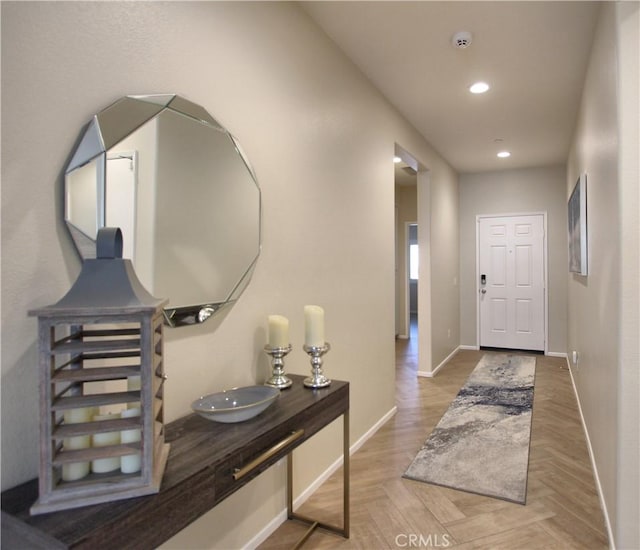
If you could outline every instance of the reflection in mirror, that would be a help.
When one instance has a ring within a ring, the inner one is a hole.
[[[154,296],[170,299],[164,315],[167,323],[174,326],[203,322],[224,306],[236,301],[248,283],[260,252],[260,191],[252,170],[234,137],[200,107],[177,95],[125,97],[95,116],[85,130],[65,173],[65,221],[82,258],[95,258],[95,241],[98,229],[105,226],[122,228],[124,244],[123,257],[131,259],[140,280]]]

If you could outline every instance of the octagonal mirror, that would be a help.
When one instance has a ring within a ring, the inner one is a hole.
[[[123,234],[123,257],[131,259],[140,281],[155,296],[170,300],[165,312],[166,323],[171,326],[187,325],[203,322],[222,308],[235,302],[249,282],[260,252],[261,198],[256,178],[236,139],[201,107],[177,95],[126,96],[94,116],[85,129],[65,172],[65,221],[82,259],[95,257],[96,232],[102,227],[120,227]]]

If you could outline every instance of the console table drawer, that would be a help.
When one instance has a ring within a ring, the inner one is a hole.
[[[234,491],[261,473],[273,464],[287,455],[304,440],[305,430],[301,429],[286,433],[282,437],[265,439],[266,444],[258,444],[255,449],[244,449],[242,453],[227,460],[218,466],[215,471],[215,491],[218,498],[224,498],[229,493]]]

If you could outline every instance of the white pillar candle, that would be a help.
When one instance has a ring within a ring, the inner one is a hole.
[[[304,308],[305,324],[305,344],[308,346],[319,347],[324,346],[325,342],[324,319],[324,310],[320,306],[310,305],[306,305]]]
[[[90,462],[86,461],[87,462],[78,462],[66,463],[62,465],[62,479],[65,481],[75,481],[84,478],[89,474],[90,468]],[[91,439],[89,435],[85,436],[77,436],[69,438],[64,438],[63,445],[65,451],[88,449],[91,445]]]
[[[269,345],[274,348],[279,347],[287,347],[289,344],[289,322],[286,317],[279,315],[271,315],[268,317],[269,327]]]
[[[88,475],[90,470],[90,462],[76,462],[63,464],[62,469],[62,479],[65,481],[73,481],[81,479]],[[79,408],[66,410],[63,414],[64,424],[73,424],[77,423],[90,422],[94,412],[92,408]],[[91,446],[91,439],[90,435],[83,435],[81,436],[76,436],[63,439],[63,451],[87,449]]]
[[[93,416],[96,412],[95,408],[91,407],[81,408],[71,409],[65,410],[63,414],[65,424],[71,424],[89,422],[91,421]]]
[[[137,452],[133,454],[120,457],[120,468],[123,473],[134,473],[140,471],[141,467],[141,452]],[[120,432],[120,440],[121,444],[139,442],[141,439],[141,429],[132,429],[130,430],[124,430]],[[137,407],[135,408],[129,408],[121,412],[121,418],[140,417],[141,409]]]
[[[104,473],[113,471],[120,468],[120,457],[116,456],[117,457],[110,457],[95,459],[91,462],[91,470],[95,473]],[[92,439],[92,447],[100,447],[120,444],[120,432],[116,431],[114,432],[105,432],[93,434]],[[115,419],[115,415],[109,413],[102,415],[95,415],[92,419],[96,421]]]

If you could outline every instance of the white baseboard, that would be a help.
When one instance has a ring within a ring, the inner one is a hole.
[[[330,476],[342,466],[343,462],[343,456],[341,456],[335,461],[294,500],[293,505],[295,509],[302,505]],[[250,550],[256,548],[270,536],[283,522],[287,520],[288,512],[286,508],[279,513],[257,534],[244,546],[244,550]],[[395,405],[349,448],[349,456],[353,455],[369,439],[391,418],[397,413],[397,408]]]
[[[461,350],[472,350],[477,351],[480,349],[479,346],[475,345],[460,345],[459,348]]]
[[[254,550],[261,544],[283,523],[288,519],[288,512],[286,508],[279,513],[257,534],[248,542],[243,546],[243,550]]]
[[[398,336],[397,334],[397,339],[407,340],[409,339],[409,335],[405,334],[399,334]]]
[[[380,419],[362,436],[352,445],[350,447],[350,455],[352,455],[360,449],[365,442],[369,439],[389,420],[397,413],[397,408],[398,407],[394,406]]]
[[[587,427],[583,413],[579,396],[573,375],[570,362],[567,353],[563,354],[566,359],[571,381],[576,399],[583,429],[588,449],[590,459],[600,503],[603,513],[609,541],[609,546],[610,550],[616,550],[615,541],[610,519],[602,488],[594,455]]]
[[[461,349],[461,346],[458,346],[434,369],[431,371],[417,371],[417,376],[422,377],[430,377],[428,378],[434,377],[441,368]]]

